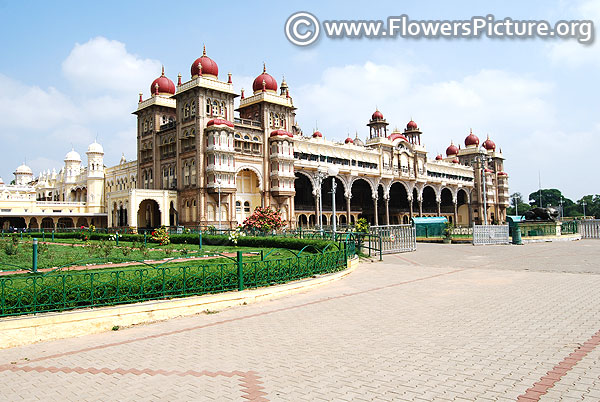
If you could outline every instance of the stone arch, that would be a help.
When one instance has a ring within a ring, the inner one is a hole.
[[[157,201],[152,199],[146,198],[141,201],[138,205],[138,227],[152,228],[159,227],[161,223],[161,215],[163,212],[160,207],[160,205]]]
[[[422,207],[423,213],[432,214],[437,214],[438,210],[437,209],[438,195],[434,186],[428,184],[423,187],[421,196],[422,202]]]
[[[300,170],[296,171],[295,170],[295,174],[300,174],[304,176],[309,180],[313,190],[311,194],[316,195],[316,190],[317,188],[314,176],[313,176],[310,174]]]
[[[372,180],[371,178],[365,177],[356,177],[351,180],[349,187],[350,191],[352,190],[352,187],[357,180],[362,180],[366,181],[369,185],[371,190],[372,196],[374,199],[377,193],[376,190],[376,185]]]
[[[255,167],[251,165],[241,165],[236,169],[234,178],[235,177],[237,177],[238,173],[243,170],[249,170],[254,172],[257,176],[259,183],[259,190],[262,192],[264,189],[264,184],[262,176],[259,170]]]

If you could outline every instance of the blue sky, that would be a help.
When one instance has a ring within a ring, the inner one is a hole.
[[[206,44],[208,55],[218,63],[222,80],[231,71],[236,87],[249,89],[253,78],[261,72],[263,61],[279,83],[284,74],[297,109],[297,118],[305,133],[310,133],[316,124],[328,139],[343,140],[349,133],[367,136],[366,122],[377,105],[392,126],[403,127],[411,117],[418,123],[431,156],[444,151],[451,141],[462,144],[471,127],[483,142],[488,133],[505,154],[511,189],[527,194],[537,189],[540,170],[543,187],[559,187],[569,198],[577,199],[585,194],[600,193],[596,155],[600,149],[600,120],[598,110],[600,51],[598,40],[590,47],[571,41],[517,40],[409,40],[405,39],[367,40],[335,40],[323,38],[309,48],[299,48],[287,42],[282,29],[288,16],[297,11],[309,11],[320,19],[385,19],[391,15],[407,14],[411,19],[467,19],[474,15],[494,14],[498,18],[559,20],[564,19],[592,19],[600,23],[600,1],[576,2],[545,1],[383,2],[302,2],[211,2],[118,1],[96,2],[0,2],[2,49],[0,60],[0,107],[8,117],[0,134],[4,156],[0,161],[0,176],[9,182],[15,169],[25,158],[36,174],[43,169],[61,168],[64,155],[73,147],[82,154],[96,136],[105,148],[107,165],[117,164],[122,152],[129,159],[135,158],[135,119],[133,114],[140,90],[148,98],[150,85],[164,63],[167,74],[174,82],[179,71],[188,80],[190,66]]]

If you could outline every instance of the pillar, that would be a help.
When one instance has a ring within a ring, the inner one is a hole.
[[[457,210],[457,203],[455,200],[454,205],[454,219],[453,217],[454,222],[453,222],[456,227],[457,224],[457,215],[458,217]]]
[[[437,215],[438,217],[441,216],[441,200],[439,201],[437,201]]]
[[[412,198],[410,199],[409,200],[409,217],[411,221],[413,217],[413,202]]]
[[[347,223],[348,227],[351,223],[351,196],[347,196],[346,199],[346,207]]]
[[[389,207],[389,198],[386,198],[384,199],[385,203],[385,211],[386,225],[390,225]]]
[[[373,198],[375,208],[374,211],[375,216],[374,217],[374,225],[377,226],[378,224],[378,200],[377,198]]]
[[[422,217],[423,216],[422,205],[422,200],[418,200],[419,208],[419,217]]]
[[[318,228],[320,219],[319,200],[319,196],[317,193],[315,196],[314,194],[315,202],[315,220],[314,224],[316,228],[317,226]]]
[[[469,225],[470,227],[473,223],[473,216],[472,205],[470,202],[468,205],[468,213]]]

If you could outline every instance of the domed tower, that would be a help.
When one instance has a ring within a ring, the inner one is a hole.
[[[383,114],[377,109],[372,115],[371,119],[367,125],[370,129],[370,138],[383,137],[387,137],[387,126],[389,125],[384,118]]]
[[[104,180],[104,171],[103,158],[104,154],[103,147],[95,141],[91,144],[90,144],[86,153],[88,159],[87,174],[87,202],[89,207],[101,207],[103,202]]]
[[[81,171],[81,165],[82,161],[79,153],[73,149],[67,153],[64,159],[65,167],[64,169],[65,175],[64,179],[65,183],[70,184],[75,183],[76,180]]]
[[[15,177],[15,184],[18,185],[26,185],[33,181],[33,173],[30,167],[24,164],[23,164],[18,167],[17,168],[14,173]]]
[[[420,137],[422,133],[418,127],[417,123],[415,122],[411,119],[407,124],[406,128],[404,131],[404,136],[408,139],[411,144],[416,144],[421,145]]]
[[[239,113],[241,118],[253,121],[254,126],[262,128],[262,147],[265,151],[265,156],[262,161],[262,173],[269,178],[264,180],[263,205],[268,206],[272,205],[283,210],[293,211],[294,181],[295,177],[293,163],[294,142],[292,138],[296,135],[301,135],[295,120],[295,109],[288,84],[283,80],[280,88],[274,77],[267,72],[266,64],[263,64],[262,72],[254,80],[252,86],[253,95],[244,97],[240,100]],[[291,213],[286,216],[291,227],[295,224]]]

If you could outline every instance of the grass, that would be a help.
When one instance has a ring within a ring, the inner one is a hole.
[[[172,244],[165,246],[149,243],[149,248],[144,248],[143,244],[128,242],[121,242],[117,248],[115,242],[103,241],[93,241],[83,242],[79,240],[67,239],[56,240],[65,245],[51,244],[38,244],[38,269],[91,264],[119,263],[134,260],[138,261],[147,260],[162,260],[168,258],[187,258],[218,253],[227,253],[241,251],[245,253],[262,251],[265,255],[273,249],[261,248],[204,245],[200,252],[198,245],[182,244]],[[14,242],[10,239],[0,239],[0,270],[32,269],[32,244],[26,240]],[[209,262],[232,262],[229,258],[221,257],[213,260],[192,260],[185,262],[185,266],[193,266],[205,264]],[[270,254],[269,259],[273,256],[289,256],[284,250],[277,250]],[[259,255],[255,257],[245,256],[244,260],[250,261],[260,259]]]

